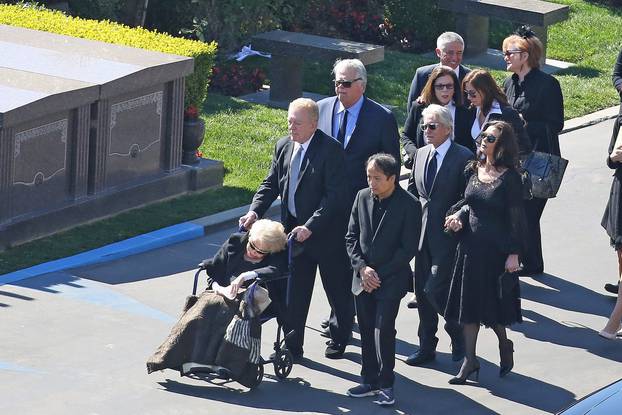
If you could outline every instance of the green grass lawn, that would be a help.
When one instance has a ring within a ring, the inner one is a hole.
[[[170,225],[249,203],[255,190],[269,168],[274,142],[286,134],[286,111],[250,104],[234,98],[210,94],[203,109],[203,117],[206,121],[206,139],[201,149],[206,157],[223,160],[226,171],[224,188],[182,197],[127,212],[99,222],[81,227],[8,250],[0,254],[0,274],[80,252]],[[570,5],[570,19],[551,27],[549,31],[548,57],[574,63],[576,66],[557,73],[565,98],[565,114],[567,119],[587,114],[619,103],[619,96],[612,87],[610,75],[617,55],[622,45],[622,11],[609,9],[581,0],[555,0],[555,2]],[[405,102],[411,79],[417,67],[434,62],[415,55],[386,50],[384,61],[368,68],[368,96],[378,101],[395,107],[395,115],[401,127],[405,118]],[[304,90],[329,95],[333,93],[330,63],[315,63],[305,67]],[[493,26],[492,46],[500,47],[501,40],[513,26],[497,21]],[[492,71],[499,82],[508,75],[503,71]]]

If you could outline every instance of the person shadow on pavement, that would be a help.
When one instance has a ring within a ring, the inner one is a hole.
[[[561,278],[557,276],[544,273],[532,279],[546,287],[531,284],[525,279],[521,281],[521,297],[525,299],[570,311],[601,316],[608,317],[611,311],[612,305],[608,295],[598,293],[578,284],[571,282],[573,276],[568,276],[568,278]]]

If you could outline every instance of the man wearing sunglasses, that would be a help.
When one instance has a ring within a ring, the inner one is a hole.
[[[418,303],[419,325],[418,332],[420,349],[405,360],[408,365],[419,366],[435,360],[438,340],[436,333],[438,329],[439,314],[443,314],[447,301],[457,243],[457,239],[445,231],[445,217],[449,209],[462,198],[466,183],[464,171],[466,164],[474,156],[471,151],[450,139],[453,133],[453,122],[450,110],[446,107],[435,104],[431,104],[423,110],[423,124],[424,136],[428,144],[417,151],[411,172],[408,189],[420,202],[422,211],[421,231],[415,263],[414,280],[414,290]],[[459,361],[464,357],[465,349],[462,329],[457,322],[447,321],[444,326],[451,339],[452,347],[452,361]]]
[[[302,245],[302,252],[294,257],[292,274],[289,279],[287,290],[287,312],[285,328],[286,332],[293,330],[293,335],[287,337],[286,344],[296,360],[302,359],[305,327],[313,290],[316,273],[319,268],[323,286],[335,315],[335,330],[331,330],[332,340],[325,352],[327,358],[341,358],[352,331],[354,307],[351,291],[352,276],[344,240],[348,217],[345,212],[350,210],[350,205],[345,206],[346,180],[343,172],[344,154],[338,143],[317,128],[318,116],[317,104],[310,99],[300,98],[290,103],[288,114],[288,127],[290,135],[279,140],[276,144],[270,170],[254,197],[249,212],[240,218],[239,225],[249,229],[255,221],[263,216],[279,195],[281,199],[281,219],[286,231],[293,235]]]
[[[464,78],[470,69],[461,64],[464,50],[464,40],[459,34],[452,32],[444,32],[438,37],[437,42],[436,54],[439,59],[439,64],[433,64],[421,67],[417,69],[412,81],[407,100],[407,113],[409,112],[413,101],[417,100],[421,93],[433,69],[440,65],[448,66],[454,70],[461,84]]]
[[[367,159],[374,154],[385,153],[392,155],[396,160],[400,161],[399,134],[396,119],[389,110],[364,95],[367,82],[367,75],[365,67],[361,61],[356,59],[337,60],[333,68],[335,96],[324,99],[318,102],[318,106],[320,115],[318,128],[338,141],[345,150],[345,163],[344,168],[349,186],[346,202],[347,208],[344,212],[345,217],[349,218],[350,210],[358,191],[368,187],[365,166]],[[323,325],[326,329],[324,335],[328,335],[332,338],[330,334],[335,328],[334,310],[331,310],[331,316],[328,320],[324,320]],[[353,302],[352,296],[341,301]]]

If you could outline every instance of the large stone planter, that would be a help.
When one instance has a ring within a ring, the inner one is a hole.
[[[182,164],[189,165],[197,164],[200,160],[196,154],[197,150],[203,142],[205,129],[205,122],[200,118],[193,119],[185,119],[183,124],[182,157]]]

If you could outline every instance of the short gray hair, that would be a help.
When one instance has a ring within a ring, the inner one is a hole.
[[[362,84],[365,88],[367,81],[367,74],[366,69],[363,63],[358,59],[337,59],[334,65],[332,70],[332,74],[335,75],[338,69],[354,69],[356,73],[356,77],[361,79]]]
[[[437,39],[437,49],[444,50],[446,46],[450,43],[458,42],[462,45],[463,49],[465,44],[463,39],[458,33],[452,32],[443,32]]]
[[[430,116],[436,116],[437,121],[444,126],[449,129],[449,137],[453,137],[453,118],[451,112],[447,107],[435,104],[431,104],[425,108],[422,113],[422,117]]]

